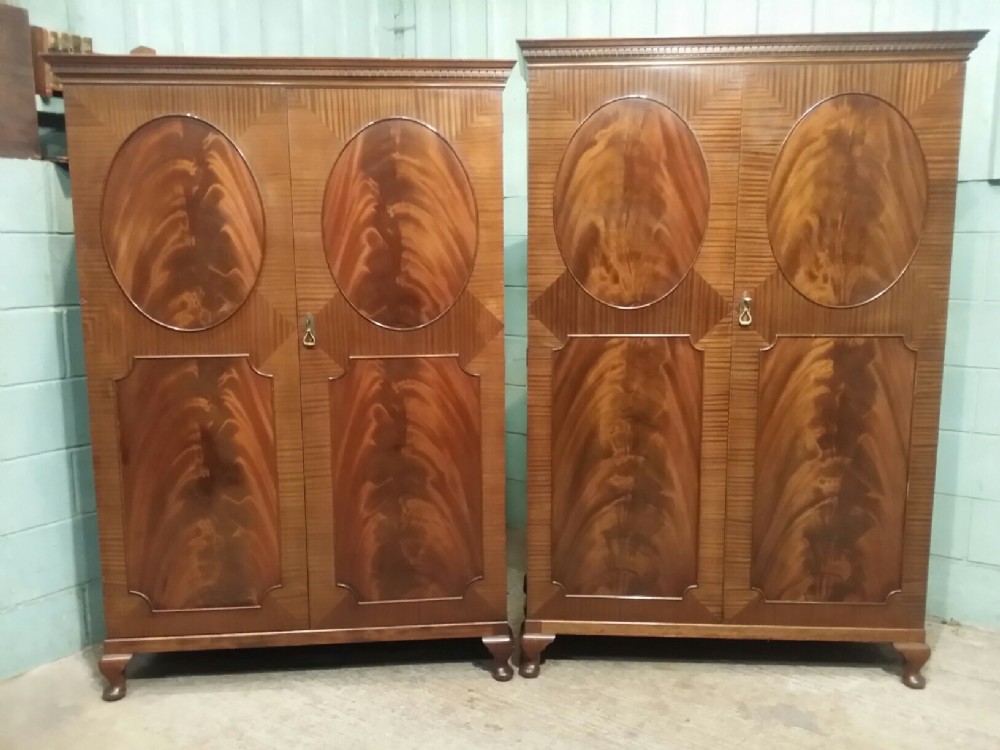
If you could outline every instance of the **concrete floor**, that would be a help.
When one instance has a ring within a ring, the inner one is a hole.
[[[863,645],[560,637],[549,650],[539,679],[496,683],[488,675],[485,648],[470,640],[136,656],[129,668],[129,694],[121,703],[103,704],[95,652],[84,652],[0,684],[0,750],[17,750],[304,749],[505,748],[763,748],[829,749],[894,748],[1000,748],[1000,633],[930,623],[931,661],[924,671],[929,683],[924,691],[910,691],[899,682],[897,657],[886,647]],[[511,614],[522,607],[520,573],[510,571]]]

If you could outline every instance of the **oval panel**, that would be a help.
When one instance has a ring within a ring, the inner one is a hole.
[[[334,279],[351,305],[373,323],[399,330],[418,328],[437,320],[456,302],[472,275],[477,245],[477,208],[472,185],[457,154],[439,134],[421,122],[393,117],[370,124],[347,143],[331,171],[324,198],[322,223],[324,250]]]
[[[708,171],[700,146],[686,123],[666,105],[647,99],[634,97],[616,100],[602,106],[588,117],[570,140],[557,176],[553,198],[555,236],[566,265],[579,284],[596,299],[608,305],[627,308],[642,307],[662,299],[682,281],[695,262],[707,227],[710,198]]]
[[[260,194],[250,169],[235,145],[220,131],[198,118],[177,115],[159,118],[142,125],[127,139],[114,158],[106,182],[101,217],[104,246],[112,271],[124,292],[141,312],[159,324],[180,330],[194,331],[207,329],[228,319],[248,297],[260,273],[264,244],[264,213]]]
[[[871,301],[891,287],[904,272],[917,248],[926,209],[928,182],[925,160],[918,138],[904,116],[884,100],[865,94],[845,94],[823,101],[803,116],[790,132],[776,162],[769,189],[767,211],[767,227],[774,256],[783,273],[795,289],[812,302],[829,307],[851,307]]]

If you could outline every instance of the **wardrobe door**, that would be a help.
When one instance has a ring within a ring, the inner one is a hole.
[[[302,370],[303,418],[309,546],[311,624],[315,628],[370,628],[505,620],[503,273],[502,265],[501,88],[509,65],[481,81],[448,81],[448,69],[432,70],[431,63],[415,60],[412,77],[385,88],[377,78],[394,74],[380,70],[371,81],[347,81],[345,87],[292,90],[289,102]]]
[[[66,94],[82,307],[108,639],[293,629],[307,625],[300,414],[285,102],[283,91],[262,87],[166,86],[130,79],[126,85],[71,85]]]
[[[643,622],[716,622],[722,617],[722,577],[731,301],[742,73],[737,66],[696,64],[615,66],[613,56],[598,67],[523,42],[529,70],[529,174],[528,513],[528,632],[539,632],[542,621]]]
[[[964,64],[958,62],[895,61],[878,63],[766,64],[748,67],[744,102],[735,293],[748,299],[734,313],[730,486],[727,509],[726,617],[736,623],[787,626],[822,626],[828,637],[850,637],[847,628],[922,628],[933,487]]]

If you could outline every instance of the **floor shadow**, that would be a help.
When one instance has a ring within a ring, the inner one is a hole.
[[[381,668],[387,666],[471,663],[474,667],[489,672],[491,663],[488,652],[479,639],[449,639],[441,640],[354,643],[330,645],[235,649],[137,654],[128,667],[129,679],[153,679],[192,676],[247,674],[349,668]]]
[[[887,644],[831,642],[629,637],[585,636],[560,635],[544,653],[546,659],[563,660],[673,663],[672,662],[724,664],[792,665],[880,667],[895,674],[900,674],[899,658]]]

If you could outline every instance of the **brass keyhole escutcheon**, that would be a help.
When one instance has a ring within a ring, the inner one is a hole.
[[[738,322],[740,326],[745,327],[752,325],[752,318],[751,307],[752,299],[746,291],[744,291],[739,305]]]
[[[314,324],[314,320],[312,314],[307,314],[305,317],[305,327],[302,342],[306,348],[311,348],[316,345],[316,341]]]

